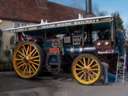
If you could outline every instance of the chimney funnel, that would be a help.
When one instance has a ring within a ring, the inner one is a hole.
[[[86,17],[90,17],[94,16],[92,9],[92,0],[86,0],[85,4],[86,2]]]

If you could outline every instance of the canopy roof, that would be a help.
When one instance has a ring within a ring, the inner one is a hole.
[[[91,24],[96,25],[95,27],[96,29],[101,28],[107,27],[111,24],[107,24],[110,23],[113,21],[113,17],[109,16],[99,16],[101,17],[96,17],[84,18],[69,20],[54,22],[39,24],[32,25],[15,28],[12,28],[4,30],[2,31],[9,32],[23,32],[28,31],[41,30],[46,29],[57,28],[68,27],[73,26],[77,26]]]

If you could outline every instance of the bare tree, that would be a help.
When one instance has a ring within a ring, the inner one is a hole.
[[[104,16],[108,14],[108,12],[99,8],[99,6],[95,3],[91,4],[93,5],[92,8],[93,14],[95,14],[97,16]],[[73,0],[71,6],[82,10],[87,10],[85,9],[86,7],[86,0]],[[92,1],[93,1],[94,0],[92,0]]]
[[[72,0],[71,6],[79,9],[85,10],[85,2],[84,4],[82,3],[86,0]]]

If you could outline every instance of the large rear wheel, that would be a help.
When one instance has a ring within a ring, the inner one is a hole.
[[[72,72],[75,79],[80,83],[85,85],[89,85],[93,84],[100,78],[101,74],[101,64],[97,57],[91,54],[83,54],[79,55],[73,62],[72,67]]]
[[[41,54],[40,50],[41,51],[38,45],[34,43],[28,42],[30,43],[22,43],[18,44],[18,45],[14,51],[13,58],[13,66],[15,71],[19,77],[29,79],[29,78],[33,78],[33,77],[37,76],[41,68]]]

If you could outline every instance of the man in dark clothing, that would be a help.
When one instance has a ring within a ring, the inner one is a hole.
[[[124,55],[124,47],[125,39],[125,35],[123,31],[122,33],[122,31],[118,29],[117,31],[116,40],[116,49],[119,54],[119,58],[120,57]]]

